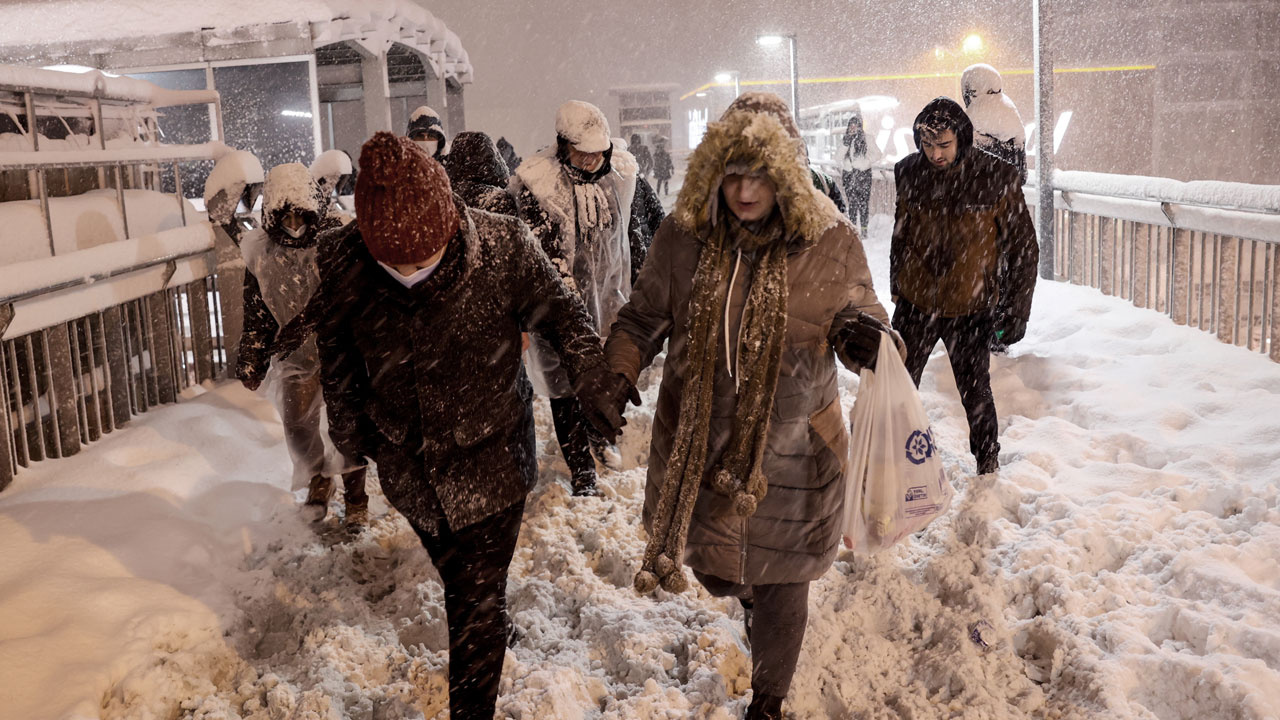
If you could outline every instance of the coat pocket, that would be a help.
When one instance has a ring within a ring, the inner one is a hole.
[[[838,394],[828,405],[808,418],[810,428],[823,447],[817,448],[819,473],[826,465],[843,472],[847,466],[850,440]],[[824,457],[828,452],[833,457]]]

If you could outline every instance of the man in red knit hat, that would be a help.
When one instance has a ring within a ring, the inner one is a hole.
[[[356,192],[357,221],[321,239],[319,297],[284,334],[294,338],[315,326],[332,439],[342,452],[375,460],[386,499],[407,518],[429,553],[443,581],[450,645],[450,703],[452,719],[493,718],[508,633],[506,577],[516,542],[526,495],[537,479],[531,385],[521,363],[521,331],[535,331],[555,346],[586,416],[599,433],[614,440],[624,423],[617,409],[630,384],[607,368],[590,316],[519,219],[466,209],[452,194],[444,168],[404,138],[380,132],[363,146]]]

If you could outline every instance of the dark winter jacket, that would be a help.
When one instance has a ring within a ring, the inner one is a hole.
[[[894,170],[897,193],[896,219],[890,254],[891,292],[923,310],[945,317],[957,317],[994,309],[1025,320],[1029,317],[1038,264],[1038,248],[1034,226],[1020,185],[1018,169],[972,146],[972,125],[962,109],[953,101],[942,98],[931,103],[920,115],[942,113],[956,123],[958,141],[957,160],[948,168],[939,171],[918,151],[898,162]]]
[[[813,185],[807,169],[798,160],[769,168],[786,228],[788,298],[780,370],[772,405],[763,460],[768,490],[749,519],[736,514],[731,497],[715,490],[708,471],[697,496],[683,561],[696,571],[747,585],[813,581],[829,567],[840,545],[849,436],[838,396],[836,360],[857,368],[833,340],[848,319],[863,311],[888,324],[888,316],[876,297],[864,251],[854,228]],[[661,225],[628,303],[621,311],[605,346],[611,367],[633,381],[666,345],[667,352],[653,423],[644,515],[647,528],[656,512],[678,426],[682,396],[690,366],[689,349],[692,290],[707,227],[716,212],[726,212],[718,198],[728,158],[750,157],[760,139],[711,131],[691,162],[675,211]],[[713,469],[730,442],[738,394],[723,352],[717,352],[706,466]],[[751,263],[742,262],[731,290],[724,280],[728,324],[722,328],[718,346],[724,348],[724,337],[737,337],[753,276]],[[766,152],[774,158],[794,158],[798,148],[782,137],[772,137]]]
[[[668,180],[674,175],[674,168],[671,156],[666,149],[662,147],[658,147],[654,152],[654,175],[657,180]]]
[[[653,155],[649,148],[641,143],[633,141],[630,148],[636,158],[640,175],[647,177],[653,169],[654,163]]]
[[[290,344],[312,324],[316,329],[331,436],[339,450],[351,457],[369,456],[377,462],[382,489],[393,506],[419,527],[430,527],[443,516],[454,530],[469,525],[522,501],[537,477],[530,384],[521,362],[521,331],[535,331],[554,345],[573,378],[603,362],[600,342],[585,311],[520,220],[466,209],[455,196],[462,222],[434,274],[412,288],[405,288],[371,257],[363,243],[357,221],[322,238],[319,261],[322,278],[316,301],[283,333]]]
[[[653,238],[665,216],[660,200],[650,184],[642,177],[637,177],[636,189],[631,208],[631,218],[629,228],[631,251],[631,279],[634,284],[646,257]]]
[[[506,189],[510,173],[492,140],[483,132],[463,132],[455,136],[451,149],[443,163],[448,174],[453,191],[461,197],[467,206],[485,211],[514,216],[518,213],[515,199]]]

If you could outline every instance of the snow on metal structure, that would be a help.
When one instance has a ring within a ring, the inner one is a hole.
[[[24,260],[0,266],[0,489],[7,484],[19,467],[40,459],[66,456],[153,405],[176,400],[183,387],[216,377],[224,359],[212,228],[184,198],[181,164],[214,160],[229,150],[222,142],[218,92],[173,92],[142,81],[94,72],[79,74],[0,65],[0,119],[11,132],[0,136],[0,211],[0,252]],[[161,145],[156,108],[188,104],[212,106],[211,125],[217,129],[216,141],[194,145]],[[48,254],[26,251],[47,244]]]

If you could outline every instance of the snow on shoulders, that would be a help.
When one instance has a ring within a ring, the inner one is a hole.
[[[1014,141],[1019,147],[1025,144],[1025,128],[1019,113],[1012,101],[1002,93],[976,96],[967,111],[974,128],[975,135],[986,135],[1002,142]]]
[[[217,163],[205,182],[203,197],[207,206],[217,192],[225,190],[238,196],[244,185],[264,182],[265,176],[264,170],[260,162],[252,153],[242,150],[237,150],[223,156]]]

